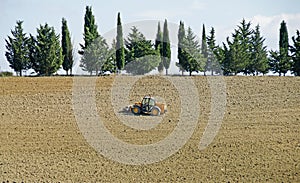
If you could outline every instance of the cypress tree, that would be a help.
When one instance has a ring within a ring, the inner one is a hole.
[[[158,70],[160,74],[162,72],[164,67],[163,63],[162,50],[163,47],[162,42],[163,36],[161,30],[160,24],[158,21],[158,25],[157,32],[155,42],[155,48],[159,53],[161,57],[161,60],[158,66]]]
[[[271,50],[270,52],[270,56],[269,61],[270,69],[275,73],[279,73],[279,75],[280,77],[283,73],[284,77],[285,75],[290,68],[291,68],[289,55],[288,52],[289,51],[288,34],[287,27],[285,21],[282,21],[280,25],[279,36],[279,51],[275,51]]]
[[[79,50],[78,53],[82,55],[84,54],[84,50],[97,38],[99,37],[99,34],[97,30],[97,26],[95,20],[95,18],[92,12],[92,7],[90,6],[86,6],[86,11],[84,19],[84,44],[80,44],[80,46],[82,50]]]
[[[116,46],[116,63],[118,71],[119,71],[123,69],[125,64],[125,58],[124,43],[122,27],[120,15],[120,13],[118,13],[117,24],[117,29]]]
[[[163,36],[163,45],[162,43],[163,47],[162,50],[163,64],[166,71],[166,75],[168,75],[168,70],[170,65],[171,57],[171,52],[170,45],[169,34],[167,21],[166,19],[164,23]]]
[[[178,55],[177,57],[179,61],[180,62],[176,63],[177,67],[179,67],[182,72],[182,76],[184,72],[184,70],[185,64],[184,64],[186,61],[184,56],[183,55],[183,44],[185,37],[185,33],[184,22],[180,21],[180,23],[178,33]]]
[[[64,70],[65,70],[67,75],[69,75],[69,70],[71,75],[72,75],[73,59],[73,47],[71,41],[70,34],[68,29],[67,22],[65,18],[63,18],[62,21],[62,41],[61,39],[62,49],[63,61],[62,65]]]
[[[292,71],[295,76],[300,76],[300,33],[298,29],[296,32],[296,36],[292,36],[293,46],[291,46],[292,59]]]
[[[279,65],[280,73],[283,73],[284,76],[290,68],[290,61],[288,53],[289,47],[288,38],[288,34],[287,27],[285,21],[282,21],[280,27],[280,31],[279,48],[279,52],[280,56]]]
[[[215,55],[217,51],[216,41],[215,34],[215,30],[212,26],[209,36],[207,36],[206,41],[207,39],[208,48],[208,52],[206,68],[207,68],[208,65],[211,71],[211,75],[215,74],[214,73],[214,70],[216,73],[220,73],[221,72],[220,68],[221,69],[219,64],[217,60]]]
[[[202,33],[202,37],[201,41],[202,39],[201,46],[201,52],[205,59],[206,58],[208,57],[208,55],[207,45],[206,38],[205,26],[203,23]],[[204,75],[206,75],[206,71],[208,71],[210,69],[211,63],[208,62],[208,60],[205,64],[204,71]]]
[[[16,25],[14,30],[10,30],[13,37],[8,36],[8,39],[4,40],[6,41],[6,47],[7,51],[5,53],[6,58],[10,65],[9,66],[18,74],[16,75],[22,76],[22,71],[28,68],[29,64],[29,49],[28,47],[29,39],[26,35],[26,33],[23,33],[23,29],[22,27],[23,21],[17,21],[17,25]]]

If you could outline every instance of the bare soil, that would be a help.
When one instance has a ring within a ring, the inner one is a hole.
[[[89,145],[79,130],[74,113],[72,98],[73,77],[62,77],[22,78],[16,77],[0,78],[0,181],[33,182],[198,182],[300,182],[300,77],[225,77],[227,100],[226,109],[222,125],[213,142],[204,150],[199,150],[199,143],[208,121],[211,111],[211,91],[206,77],[185,77],[193,80],[198,90],[200,113],[197,126],[191,138],[178,152],[163,161],[146,165],[127,165],[108,159]],[[162,99],[168,106],[168,113],[158,118],[162,121],[157,126],[148,130],[140,130],[129,127],[120,121],[118,116],[127,114],[117,113],[112,102],[112,88],[114,84],[115,76],[96,78],[96,101],[97,111],[107,129],[117,138],[127,143],[142,145],[155,143],[167,137],[176,127],[181,110],[182,103],[178,89],[173,84],[162,77],[156,76],[150,76],[144,77],[135,82],[131,88],[128,98],[129,104],[139,100],[145,95],[150,94]],[[149,119],[149,116],[136,116],[128,115],[129,119]],[[133,77],[123,76],[124,83]]]

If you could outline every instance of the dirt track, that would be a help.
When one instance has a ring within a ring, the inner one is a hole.
[[[61,77],[46,78],[12,78],[0,78],[0,181],[51,182],[83,182],[156,182],[160,181],[167,182],[181,181],[192,182],[238,182],[300,182],[300,78],[290,77],[226,77],[227,106],[222,126],[212,144],[202,151],[198,149],[200,139],[205,129],[211,111],[210,107],[211,93],[206,77],[191,77],[199,91],[199,100],[200,114],[197,126],[192,136],[185,146],[176,153],[163,161],[148,165],[126,165],[108,159],[93,149],[87,142],[79,130],[75,118],[72,102],[72,93],[73,79]],[[125,142],[142,145],[154,143],[163,139],[176,128],[181,104],[179,94],[172,83],[167,81],[162,85],[157,85],[163,78],[156,76],[150,76],[138,80],[133,86],[128,97],[130,103],[138,100],[146,94],[150,94],[161,97],[168,105],[168,113],[159,118],[163,120],[156,127],[149,130],[139,130],[130,128],[119,121],[118,117],[111,103],[111,93],[114,77],[98,77],[96,84],[96,101],[97,111],[107,129],[116,137]],[[132,116],[137,119],[150,118],[147,116]],[[130,80],[130,77],[124,77],[123,80]]]

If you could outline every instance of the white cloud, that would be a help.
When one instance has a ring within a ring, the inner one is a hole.
[[[289,36],[290,40],[292,36],[294,36],[297,29],[299,30],[300,28],[299,19],[300,21],[300,13],[296,14],[281,14],[273,16],[267,16],[257,15],[251,18],[246,19],[252,22],[253,27],[257,25],[258,24],[260,25],[261,33],[266,39],[265,43],[266,43],[269,49],[278,49],[279,35],[280,24],[283,20],[286,22],[289,34]]]
[[[289,34],[290,44],[292,43],[291,40],[292,36],[294,36],[296,32],[296,30],[300,30],[300,26],[299,22],[300,18],[300,13],[296,13],[298,14],[280,14],[272,16],[255,15],[255,16],[249,18],[245,18],[247,22],[248,21],[251,21],[252,25],[252,28],[256,28],[255,27],[258,23],[260,26],[261,35],[266,39],[265,44],[268,48],[269,49],[278,50],[279,36],[280,23],[284,20],[286,22]],[[231,35],[240,23],[242,19],[233,22],[229,25],[217,25],[215,26],[216,32],[217,43],[222,45],[222,42],[226,42],[226,37],[231,37]]]

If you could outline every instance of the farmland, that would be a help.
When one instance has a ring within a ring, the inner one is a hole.
[[[199,150],[199,143],[208,122],[211,112],[211,92],[207,77],[200,76],[181,78],[193,81],[198,92],[197,96],[199,111],[198,122],[191,136],[181,149],[165,159],[151,164],[134,165],[130,164],[124,164],[106,157],[91,146],[82,133],[79,127],[74,106],[74,77],[14,77],[0,78],[0,181],[34,182],[45,181],[55,182],[62,181],[80,182],[84,181],[93,182],[175,182],[226,182],[300,182],[300,77],[249,77],[237,76],[223,78],[226,85],[226,107],[221,127],[213,141],[205,150]],[[168,106],[168,112],[164,115],[159,117],[126,115],[118,111],[121,106],[111,101],[117,101],[118,95],[125,89],[121,87],[113,91],[115,76],[81,79],[93,79],[95,83],[95,91],[96,111],[108,131],[117,138],[129,144],[144,145],[155,143],[161,141],[174,131],[177,125],[183,103],[190,103],[194,102],[180,100],[181,95],[178,88],[169,80],[159,76],[147,76],[134,81],[129,91],[128,99],[129,105],[139,100],[145,95],[150,94],[162,99]],[[135,120],[148,121],[161,121],[154,127],[147,130],[140,130],[130,127],[125,123],[121,122],[120,118],[128,120],[134,124]],[[118,79],[123,83],[135,78],[127,76],[122,76]]]

